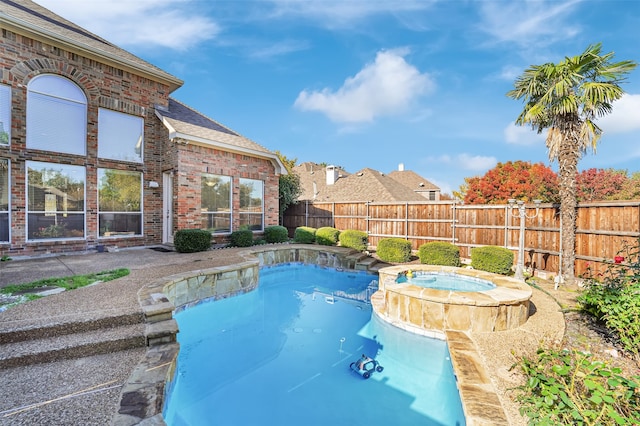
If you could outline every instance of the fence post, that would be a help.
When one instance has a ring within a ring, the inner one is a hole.
[[[309,202],[310,201],[306,200],[305,205],[305,226],[308,226],[308,210]]]
[[[408,207],[409,203],[407,201],[405,204],[405,239],[408,240],[408,227],[409,223],[408,214]]]

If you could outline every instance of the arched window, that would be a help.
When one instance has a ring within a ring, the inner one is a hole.
[[[86,155],[87,100],[83,91],[73,82],[63,77],[50,74],[45,74],[33,78],[28,84],[27,99],[27,127],[26,132],[27,148],[81,155]]]

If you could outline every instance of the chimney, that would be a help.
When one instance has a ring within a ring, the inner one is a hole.
[[[398,171],[404,171],[404,163],[399,163],[398,167]]]
[[[338,169],[336,166],[330,165],[326,167],[326,185],[332,185],[337,181],[338,177]]]

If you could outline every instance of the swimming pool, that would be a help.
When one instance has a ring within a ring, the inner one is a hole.
[[[463,425],[464,417],[446,342],[415,335],[396,328],[372,315],[369,296],[376,289],[371,285],[376,276],[362,272],[344,271],[310,265],[286,264],[261,269],[258,289],[241,295],[198,305],[175,314],[181,330],[178,336],[181,347],[176,373],[164,413],[169,426],[210,424],[223,425],[293,424],[320,425],[330,424],[403,425]],[[366,381],[348,367],[364,353],[374,358],[385,368]]]
[[[487,291],[496,288],[496,285],[490,281],[466,276],[453,273],[425,272],[416,272],[410,271],[399,274],[396,282],[411,284],[422,287],[444,290],[467,292]]]

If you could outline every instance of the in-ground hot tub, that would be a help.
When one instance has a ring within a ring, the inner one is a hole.
[[[528,285],[514,278],[472,269],[427,265],[398,265],[379,270],[379,289],[371,298],[374,312],[385,320],[403,329],[442,339],[446,330],[483,332],[506,330],[519,327],[527,321],[532,291]],[[440,275],[454,281],[458,277],[466,282],[475,281],[481,284],[470,291],[468,284],[435,288],[429,287],[430,281],[436,282]]]

